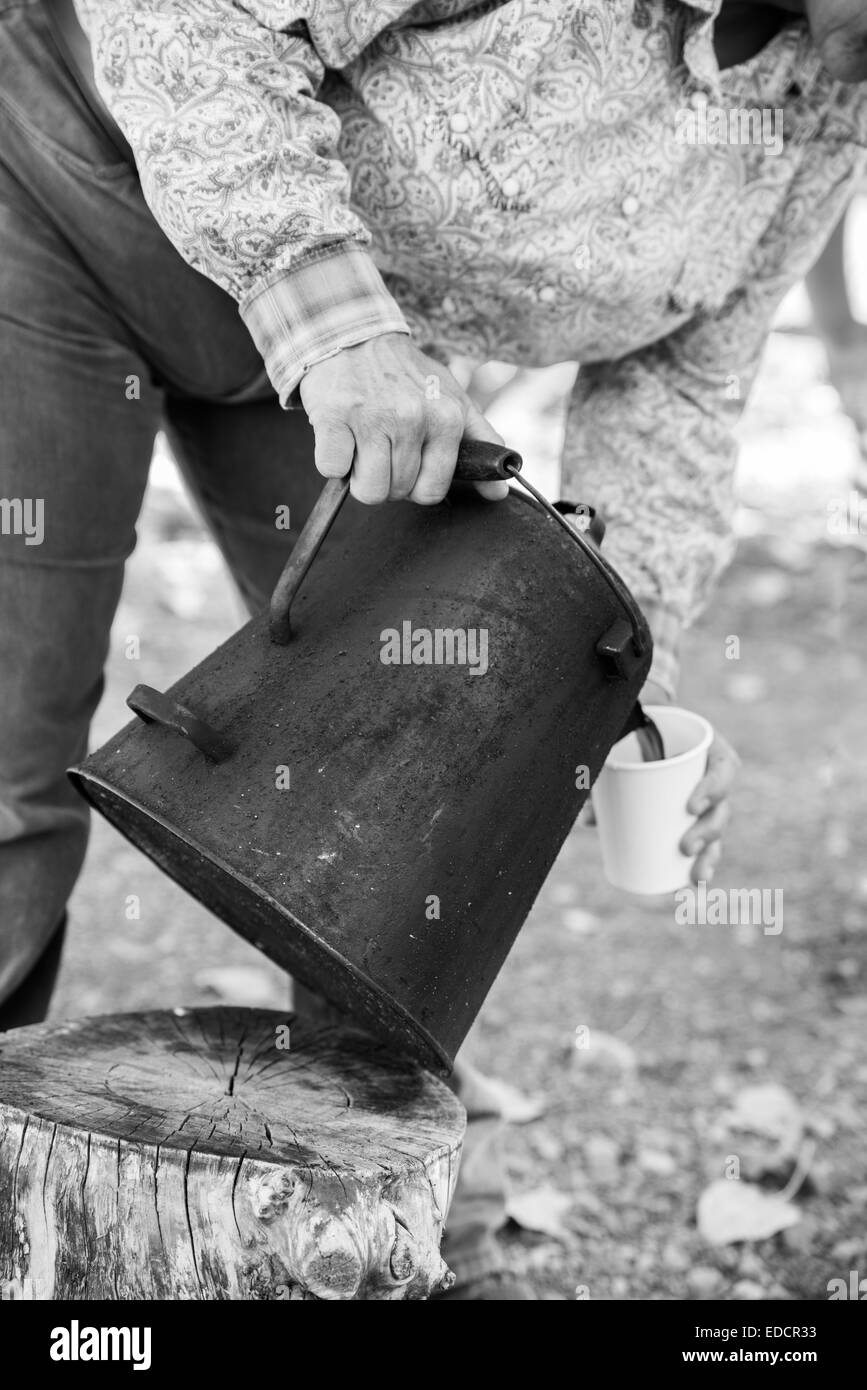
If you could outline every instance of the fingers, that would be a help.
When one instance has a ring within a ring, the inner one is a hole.
[[[733,783],[740,764],[740,760],[734,750],[725,739],[717,735],[709,751],[705,774],[694,790],[687,804],[687,808],[691,814],[700,815],[727,795]]]
[[[353,425],[356,447],[350,490],[353,497],[365,504],[376,505],[386,500],[399,500],[410,496],[421,468],[421,452],[424,436],[424,414],[419,402],[405,401],[390,407],[359,410]]]
[[[696,883],[712,880],[721,852],[721,839],[730,817],[730,808],[727,797],[741,763],[735,751],[721,735],[717,735],[709,752],[705,774],[694,790],[687,804],[687,810],[698,817],[682,838],[680,845],[681,852],[694,859],[691,871],[692,882]]]
[[[316,436],[315,457],[317,470],[325,477],[344,477],[351,472],[351,493],[357,500],[369,504],[407,498],[426,506],[442,501],[451,486],[462,436],[504,443],[444,366],[419,351],[406,334],[384,334],[340,351],[309,368],[300,383],[300,395]],[[507,495],[507,483],[478,484],[483,496],[498,498]]]
[[[350,482],[350,493],[358,501],[368,505],[376,505],[388,499],[391,488],[392,466],[391,442],[384,435],[366,434],[360,432],[356,439],[357,449]]]
[[[438,410],[431,412],[421,455],[421,465],[414,485],[409,495],[410,500],[421,505],[433,505],[443,500],[451,484],[464,431],[464,412],[456,401],[437,401]]]
[[[315,467],[324,477],[344,477],[352,470],[350,493],[356,500],[369,505],[408,497],[415,486],[422,462],[421,453],[424,423],[422,411],[384,409],[355,412],[352,426],[328,416],[312,419],[315,436]]]
[[[352,470],[350,492],[355,499],[367,505],[376,505],[387,500],[409,499],[425,506],[441,502],[450,488],[464,431],[464,414],[458,403],[448,400],[427,418],[423,409],[409,404],[388,408],[356,412],[351,427],[317,419],[313,422],[316,439],[315,459],[317,470],[327,477],[340,477]]]
[[[504,480],[500,481],[475,483],[473,485],[480,495],[490,501],[495,501],[502,500],[508,496],[509,490],[509,484]]]
[[[386,498],[390,500],[402,500],[410,495],[415,485],[422,467],[422,452],[427,424],[425,405],[414,393],[399,398],[389,410],[378,412],[375,421],[375,433],[380,437],[384,434],[390,446],[391,476]],[[359,462],[364,468],[362,442],[359,438]]]
[[[721,842],[717,840],[706,849],[694,862],[691,869],[691,879],[693,883],[709,882],[713,879],[722,850]]]
[[[730,807],[728,802],[724,800],[718,803],[709,811],[695,822],[684,835],[680,843],[680,848],[683,853],[691,857],[697,856],[710,844],[720,839],[730,819]]]
[[[325,418],[315,426],[315,467],[320,474],[327,478],[345,477],[352,467],[355,451],[355,437],[344,422]]]

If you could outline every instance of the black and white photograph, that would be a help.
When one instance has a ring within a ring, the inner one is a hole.
[[[224,1306],[219,1322],[189,1305],[308,1301],[571,1301],[568,1328],[612,1371],[737,1362],[829,1368],[857,1327],[826,1304],[867,1298],[867,4],[841,0],[0,0],[0,1298],[2,1330],[29,1337],[34,1375],[65,1376],[99,1361],[154,1374],[222,1369],[217,1338],[242,1351],[248,1374],[287,1315]]]

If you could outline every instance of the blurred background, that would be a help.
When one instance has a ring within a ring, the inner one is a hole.
[[[773,937],[757,926],[678,927],[670,902],[631,900],[603,880],[594,829],[576,826],[476,1026],[468,1055],[502,1086],[514,1196],[505,1235],[510,1259],[548,1299],[826,1299],[831,1278],[867,1277],[867,643],[867,329],[867,198],[860,197],[849,214],[845,261],[851,323],[841,326],[839,245],[814,282],[814,304],[803,285],[784,304],[741,430],[737,558],[700,626],[686,641],[680,702],[705,714],[738,747],[744,766],[716,886],[782,888],[784,931]],[[84,876],[72,902],[71,929],[53,1016],[224,1002],[286,1009],[290,993],[285,976],[170,882],[103,821],[96,820]],[[106,690],[92,737],[96,747],[127,721],[125,697],[139,681],[165,689],[245,620],[244,610],[161,442],[114,631]],[[509,444],[523,453],[530,478],[555,496],[565,397],[575,375],[571,365],[525,373],[493,363],[474,378],[480,402]],[[719,1188],[735,1155],[744,1182]],[[740,638],[740,660],[726,660],[725,641]],[[129,637],[140,639],[140,659],[127,659]],[[589,1029],[593,1045],[575,1047],[579,1029]],[[726,1201],[733,1188],[751,1200]]]

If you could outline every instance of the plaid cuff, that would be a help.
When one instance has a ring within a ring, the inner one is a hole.
[[[388,291],[369,253],[357,242],[332,243],[295,264],[291,269],[273,274],[255,286],[240,302],[240,313],[265,362],[268,374],[285,409],[300,403],[295,390],[308,368],[348,347],[389,332],[411,332],[401,312]]]
[[[671,700],[675,701],[680,668],[679,651],[682,624],[674,612],[652,600],[646,602],[638,600],[650,628],[654,645],[652,664],[647,679],[661,687]]]

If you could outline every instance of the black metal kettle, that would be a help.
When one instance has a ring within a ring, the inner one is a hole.
[[[277,586],[272,604],[163,695],[140,686],[128,700],[137,717],[70,774],[79,788],[123,833],[214,912],[309,987],[438,1071],[449,1069],[612,745],[624,732],[651,662],[651,636],[636,603],[589,536],[569,525],[534,489],[492,504],[470,489],[454,489],[439,506],[343,504],[348,482],[328,482]],[[507,448],[464,444],[456,477],[519,477],[520,459]]]

